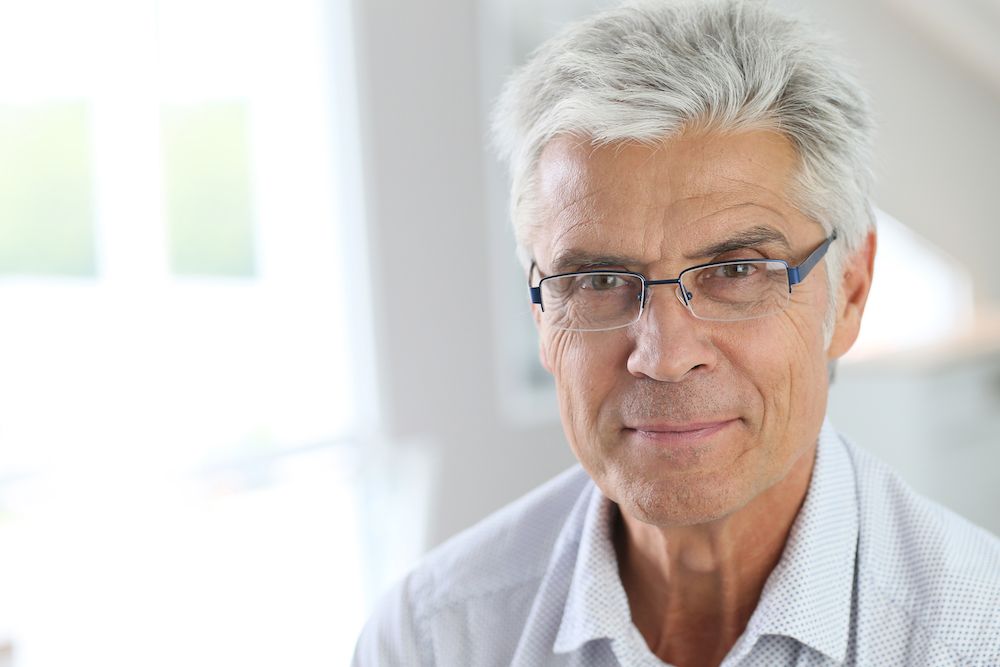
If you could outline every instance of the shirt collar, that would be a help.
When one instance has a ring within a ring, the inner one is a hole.
[[[594,639],[623,637],[633,628],[627,597],[620,580],[611,531],[616,508],[594,485],[592,489],[586,514],[576,561],[562,619],[554,645],[554,653],[568,653],[576,650],[586,642]]]
[[[748,653],[761,635],[787,635],[839,661],[844,661],[849,635],[858,525],[854,473],[847,452],[829,422],[825,420],[819,436],[816,459],[806,498],[794,523],[780,561],[767,580],[756,609],[741,640],[734,646],[734,653]],[[573,575],[553,649],[556,654],[575,651],[588,641],[605,638],[632,641],[637,633],[620,577],[611,532],[616,507],[593,485],[585,518]]]
[[[806,497],[793,525],[780,561],[768,578],[745,635],[749,639],[748,648],[757,637],[767,634],[789,636],[840,662],[845,659],[849,639],[858,533],[858,507],[853,467],[845,447],[830,423],[825,420],[819,436],[815,464]]]

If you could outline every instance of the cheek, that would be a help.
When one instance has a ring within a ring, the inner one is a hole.
[[[591,426],[596,423],[601,407],[614,388],[625,366],[625,353],[622,349],[621,341],[602,334],[587,334],[559,331],[551,334],[547,340],[546,349],[556,382],[562,413],[570,419],[563,422]]]
[[[789,316],[780,316],[747,322],[737,335],[725,335],[717,338],[719,345],[725,349],[725,355],[733,364],[739,374],[748,379],[755,389],[763,408],[758,429],[772,433],[769,439],[777,432],[789,433],[800,419],[811,421],[817,407],[822,410],[825,406],[826,371],[823,351],[822,320],[813,321]]]
[[[813,320],[788,322],[780,336],[776,335],[772,338],[770,354],[783,361],[775,367],[771,382],[766,425],[775,447],[790,454],[811,440],[819,428],[826,410],[827,386],[827,376],[822,329],[822,317],[818,316]]]

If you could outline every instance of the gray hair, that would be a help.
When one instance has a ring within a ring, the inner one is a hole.
[[[526,64],[510,77],[493,112],[494,142],[512,175],[511,212],[520,259],[527,269],[537,206],[533,200],[538,160],[549,141],[562,134],[587,137],[596,145],[628,141],[656,144],[691,127],[720,132],[770,128],[785,135],[798,150],[799,164],[790,195],[796,207],[830,233],[836,228],[840,239],[831,246],[826,263],[831,296],[826,322],[827,341],[832,334],[836,291],[845,257],[860,247],[875,221],[869,198],[872,181],[870,162],[873,125],[866,95],[827,41],[802,21],[781,15],[757,0],[716,0],[681,4],[664,0],[644,0],[602,12],[575,23],[537,49]]]

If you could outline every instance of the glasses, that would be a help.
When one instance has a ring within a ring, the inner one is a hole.
[[[656,285],[676,285],[676,297],[698,319],[714,321],[737,321],[761,318],[783,311],[789,303],[792,286],[801,283],[825,254],[837,235],[836,230],[798,266],[790,266],[786,261],[771,259],[736,259],[699,265],[683,270],[676,279],[650,280],[638,273],[614,270],[573,272],[543,277],[535,288],[529,284],[531,303],[539,305],[544,320],[556,329],[574,331],[604,331],[626,327],[638,321],[648,301],[650,287]]]

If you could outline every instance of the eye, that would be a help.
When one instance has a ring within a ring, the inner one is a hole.
[[[728,278],[732,279],[749,277],[760,269],[753,263],[737,263],[735,264],[728,264],[717,267],[715,274],[717,277]]]
[[[624,286],[626,282],[623,277],[612,274],[596,274],[583,277],[579,287],[582,289],[600,291],[605,291],[610,290]]]

